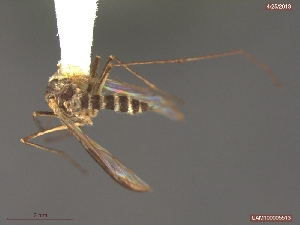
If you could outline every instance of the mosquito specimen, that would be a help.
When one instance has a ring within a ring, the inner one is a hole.
[[[269,67],[242,50],[234,51],[211,55],[202,56],[190,58],[182,58],[178,59],[136,62],[124,63],[114,56],[110,56],[105,65],[100,77],[97,77],[100,61],[100,57],[97,55],[90,75],[63,75],[58,72],[51,77],[47,85],[45,98],[52,112],[44,111],[36,111],[32,114],[36,122],[38,116],[55,117],[61,121],[62,125],[40,131],[21,139],[22,143],[47,151],[57,154],[65,158],[83,172],[85,172],[79,165],[63,152],[29,142],[32,139],[45,134],[60,130],[68,129],[77,139],[97,163],[117,182],[124,187],[130,190],[140,192],[147,192],[152,190],[150,186],[143,181],[109,152],[89,138],[79,127],[87,125],[92,125],[92,118],[96,116],[99,110],[108,109],[133,115],[149,110],[159,113],[172,119],[179,121],[183,120],[183,115],[176,106],[175,101],[180,101],[170,94],[161,90],[132,70],[129,66],[148,64],[180,63],[239,54],[242,55],[262,68],[279,88],[282,88],[282,84],[271,71]],[[145,83],[149,87],[142,87],[117,81],[108,78],[110,70],[116,66],[122,66],[127,70]]]

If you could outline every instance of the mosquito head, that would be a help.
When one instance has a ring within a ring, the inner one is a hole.
[[[95,116],[97,111],[88,108],[89,102],[89,97],[87,93],[79,87],[77,83],[73,80],[69,78],[65,78],[61,79],[52,79],[47,85],[45,97],[49,107],[53,110],[55,114],[58,110],[70,119],[71,117],[73,122],[78,121],[82,121],[87,124],[92,124],[90,116]]]
[[[46,91],[46,96],[45,94],[46,99],[55,99],[61,95],[65,94],[67,91],[69,95],[73,95],[72,94],[72,91],[68,89],[72,88],[70,87],[72,86],[70,81],[68,80],[70,79],[64,79],[58,80],[60,79],[55,79],[51,81],[50,81],[47,86]],[[69,96],[71,97],[73,96]]]
[[[74,94],[74,88],[69,80],[70,79],[52,79],[48,84],[46,90],[45,98],[48,103],[55,101],[58,105],[59,107],[64,108],[64,103],[67,101],[71,100]]]

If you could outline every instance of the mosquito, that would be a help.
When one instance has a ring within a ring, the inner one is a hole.
[[[79,127],[87,125],[92,125],[92,118],[96,116],[99,110],[107,109],[132,115],[138,114],[150,110],[156,112],[176,121],[181,121],[185,118],[176,105],[176,102],[181,104],[182,100],[160,89],[131,69],[129,66],[152,64],[180,63],[227,56],[232,55],[242,55],[262,68],[279,88],[284,87],[270,69],[270,68],[249,54],[242,50],[236,50],[217,54],[177,59],[134,62],[123,63],[116,57],[111,55],[108,59],[100,76],[97,75],[100,63],[100,57],[96,56],[90,75],[65,75],[58,72],[53,75],[49,80],[46,90],[45,98],[52,111],[35,111],[33,114],[34,121],[38,122],[37,117],[54,117],[59,119],[62,124],[53,128],[41,130],[40,131],[21,139],[22,143],[59,155],[66,159],[85,174],[86,172],[82,167],[62,151],[57,150],[30,142],[30,140],[48,133],[67,129],[81,144],[92,157],[117,183],[130,190],[138,192],[147,192],[152,191],[151,187],[137,176],[120,161],[105,149],[88,137]],[[112,68],[118,66],[123,67],[146,84],[149,87],[143,87],[129,84],[108,78]]]

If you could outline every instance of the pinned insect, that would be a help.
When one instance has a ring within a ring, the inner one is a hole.
[[[90,75],[63,75],[60,70],[51,77],[47,85],[45,98],[52,112],[42,111],[35,111],[33,114],[35,121],[38,116],[53,117],[59,118],[63,125],[40,131],[21,139],[22,143],[47,151],[57,154],[65,158],[82,171],[85,172],[79,165],[63,152],[42,146],[28,141],[32,139],[45,134],[60,130],[68,129],[77,139],[97,163],[117,182],[124,187],[133,191],[142,192],[147,192],[152,190],[150,186],[143,181],[110,153],[83,133],[79,126],[92,125],[92,118],[96,116],[99,110],[106,109],[112,110],[133,115],[150,110],[161,114],[173,120],[182,121],[184,117],[177,107],[174,101],[181,101],[175,97],[161,90],[132,70],[129,66],[148,64],[155,64],[178,63],[220,57],[237,54],[241,54],[264,69],[279,88],[283,86],[273,74],[269,68],[242,50],[237,50],[218,54],[189,58],[185,58],[170,60],[165,60],[123,63],[114,56],[110,56],[105,65],[102,73],[99,78],[97,77],[100,61],[100,57],[97,55],[93,65],[92,71]],[[142,87],[117,81],[108,78],[110,70],[116,66],[122,66],[145,83],[148,87]],[[116,64],[111,62],[116,60]],[[110,94],[103,94],[108,92]]]

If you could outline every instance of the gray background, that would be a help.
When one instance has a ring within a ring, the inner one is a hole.
[[[286,87],[282,90],[277,89],[262,69],[241,56],[234,56],[175,65],[161,65],[139,66],[134,69],[161,88],[182,98],[187,102],[181,108],[186,117],[186,123],[180,124],[151,112],[135,117],[107,111],[102,111],[94,121],[95,126],[85,129],[89,136],[110,151],[153,187],[154,192],[143,194],[131,192],[116,184],[93,160],[73,137],[56,142],[45,142],[45,138],[38,138],[35,142],[65,151],[89,171],[89,176],[83,176],[65,160],[59,157],[22,144],[20,138],[38,131],[31,117],[34,110],[49,110],[43,96],[48,79],[55,71],[60,52],[53,1],[1,1],[0,6],[1,137],[0,169],[1,179],[0,206],[1,224],[32,224],[32,221],[7,221],[6,218],[33,218],[34,213],[47,213],[49,218],[73,218],[73,221],[36,222],[43,224],[249,224],[250,214],[293,214],[294,224],[300,224],[299,215],[299,162],[300,134],[299,130],[300,66],[299,59],[300,41],[299,24],[299,3],[293,0],[293,11],[265,11],[265,1],[225,1],[221,3],[205,1],[100,1],[94,36],[93,56],[98,53],[105,60],[110,54],[114,54],[124,61],[164,59],[212,54],[241,48],[270,66]],[[137,82],[135,78],[122,69],[114,69],[112,75],[128,82]]]

